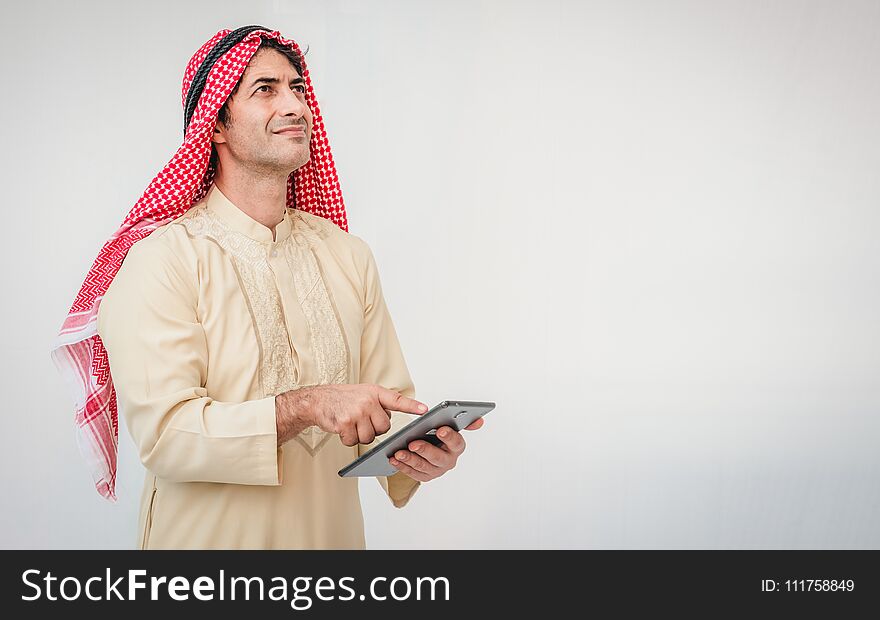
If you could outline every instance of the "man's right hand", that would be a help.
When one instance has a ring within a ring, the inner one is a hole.
[[[368,384],[329,384],[305,387],[282,394],[286,404],[278,421],[279,444],[312,425],[317,426],[326,432],[338,434],[342,443],[347,446],[353,446],[359,443],[368,444],[378,435],[388,432],[391,426],[389,410],[422,415],[427,411],[427,406],[420,402],[378,385]],[[283,429],[297,430],[291,437],[282,437]]]

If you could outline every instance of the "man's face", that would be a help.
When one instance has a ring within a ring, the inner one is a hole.
[[[305,85],[300,75],[284,55],[274,49],[261,49],[255,54],[242,76],[238,90],[228,102],[227,125],[217,122],[213,140],[217,149],[221,167],[239,167],[258,172],[288,174],[309,161],[309,141],[312,129],[313,117],[305,101]]]

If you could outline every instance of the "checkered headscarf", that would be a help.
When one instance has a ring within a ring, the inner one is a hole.
[[[98,493],[112,501],[116,500],[115,488],[118,435],[117,402],[105,349],[97,332],[97,315],[101,300],[133,244],[149,235],[157,228],[179,217],[204,196],[212,183],[215,168],[210,165],[211,139],[219,111],[231,93],[264,38],[271,38],[292,49],[301,58],[306,100],[313,116],[309,161],[289,176],[287,202],[289,206],[326,218],[347,231],[347,218],[333,159],[320,112],[303,56],[296,42],[282,37],[279,32],[259,26],[248,26],[231,31],[227,29],[219,31],[194,54],[187,65],[182,86],[185,137],[182,144],[165,167],[157,174],[117,230],[103,246],[92,266],[52,346],[51,357],[73,393],[75,404],[75,422],[80,450],[90,465]]]

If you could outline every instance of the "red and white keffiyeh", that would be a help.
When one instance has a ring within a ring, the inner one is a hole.
[[[313,128],[310,141],[310,160],[289,176],[287,202],[289,206],[329,219],[347,232],[347,218],[335,166],[318,105],[301,51],[294,41],[283,38],[279,32],[257,27],[213,63],[181,145],[168,163],[155,177],[123,221],[121,226],[102,247],[87,276],[52,347],[51,357],[74,395],[77,441],[81,452],[91,468],[97,490],[105,498],[116,502],[115,488],[118,438],[118,418],[116,397],[105,349],[97,332],[97,314],[102,298],[133,244],[149,235],[157,228],[180,216],[205,195],[212,182],[214,169],[209,169],[212,135],[219,110],[226,101],[264,38],[271,38],[293,49],[302,60],[306,101],[313,115]],[[218,32],[195,53],[187,65],[182,86],[182,98],[184,106],[194,77],[211,50],[233,31],[225,29]]]

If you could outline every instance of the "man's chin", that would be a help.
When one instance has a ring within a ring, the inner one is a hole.
[[[309,155],[297,154],[296,156],[287,158],[280,158],[274,162],[272,162],[276,168],[287,171],[289,174],[305,165],[310,159]]]

